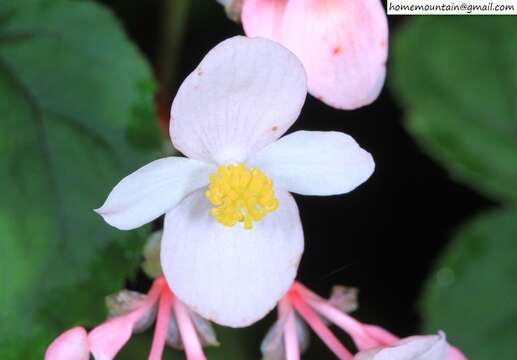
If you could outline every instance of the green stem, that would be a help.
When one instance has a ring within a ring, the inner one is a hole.
[[[170,101],[173,88],[176,82],[176,72],[180,57],[183,44],[184,36],[191,0],[166,0],[164,4],[161,33],[156,62],[156,74],[160,84],[159,101],[165,101],[167,106]]]

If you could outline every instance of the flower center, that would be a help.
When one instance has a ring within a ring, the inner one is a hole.
[[[232,226],[239,222],[244,222],[244,229],[252,229],[252,221],[257,221],[261,219],[270,212],[278,209],[278,201],[274,194],[272,181],[263,172],[256,168],[248,169],[243,162],[236,165],[222,165],[218,167],[216,171],[210,175],[210,183],[208,189],[205,194],[207,198],[215,207],[211,209],[210,213],[215,217],[217,221],[226,226]]]

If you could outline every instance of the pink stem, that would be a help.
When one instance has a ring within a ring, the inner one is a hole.
[[[295,320],[295,316],[294,312],[290,312],[287,317],[284,329],[284,338],[286,353],[286,360],[300,360],[300,347],[297,333]]]
[[[309,304],[319,313],[349,334],[351,336],[359,351],[372,348],[383,345],[376,339],[367,332],[364,325],[347,314],[342,312],[326,302],[320,301],[308,300]]]
[[[173,299],[172,294],[166,287],[162,292],[160,299],[154,336],[153,340],[150,354],[148,360],[161,360],[162,358],[163,352],[165,345],[170,317],[170,312]]]
[[[186,355],[187,360],[206,360],[203,350],[193,323],[188,310],[184,304],[175,297],[173,306],[181,338]]]
[[[166,280],[162,277],[158,277],[153,283],[145,299],[141,305],[130,313],[126,315],[123,315],[131,319],[132,322],[135,323],[146,313],[153,307],[158,300],[164,287],[167,287]]]
[[[148,291],[146,299],[144,304],[142,307],[146,308],[146,309],[153,306],[160,296],[164,288],[168,288],[166,281],[163,277],[160,276],[154,281],[149,291]]]
[[[298,336],[296,326],[296,321],[294,312],[290,303],[287,298],[283,298],[279,303],[278,307],[279,317],[279,326],[282,326],[282,330],[285,347],[286,360],[300,360],[300,348]]]
[[[353,355],[344,347],[330,330],[326,326],[318,316],[298,294],[292,294],[291,300],[295,308],[314,331],[336,356],[341,360],[353,360]]]

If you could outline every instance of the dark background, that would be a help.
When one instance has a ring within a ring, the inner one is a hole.
[[[387,83],[379,99],[372,105],[352,112],[335,110],[309,96],[300,118],[290,130],[334,130],[346,132],[355,138],[361,146],[373,154],[376,164],[376,171],[368,181],[349,195],[323,198],[296,196],[305,232],[306,249],[299,271],[299,279],[315,291],[326,296],[334,284],[354,286],[360,288],[360,308],[356,315],[362,321],[378,323],[401,336],[417,333],[420,322],[418,310],[419,296],[434,261],[448,241],[455,226],[491,204],[474,192],[453,181],[446,172],[426,156],[404,129],[404,114],[390,90],[389,70]],[[172,94],[186,76],[212,47],[226,38],[243,33],[241,26],[230,21],[215,0],[192,0],[181,50],[178,54],[174,80],[170,90]],[[103,0],[120,18],[129,34],[152,63],[156,64],[163,19],[163,1],[155,0],[145,1]],[[389,17],[391,35],[404,23],[405,17]],[[308,358],[323,346],[319,341],[313,341]],[[332,358],[326,350],[325,355]]]

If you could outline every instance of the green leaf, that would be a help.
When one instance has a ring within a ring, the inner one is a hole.
[[[428,284],[423,299],[423,307],[426,332],[433,332],[439,329],[443,329],[452,343],[465,351],[468,357],[477,360],[515,360],[514,344],[517,337],[517,265],[515,259],[517,252],[517,242],[515,238],[517,231],[517,209],[494,211],[480,216],[461,228],[457,233],[450,247],[437,265],[435,271]]]
[[[123,280],[134,267],[137,259],[134,248],[141,246],[138,234],[118,231],[106,224],[91,210],[101,205],[113,185],[123,177],[156,155],[151,147],[159,145],[158,132],[153,114],[153,80],[148,66],[136,48],[128,41],[118,22],[108,10],[87,1],[45,0],[0,1],[0,151],[2,158],[0,169],[0,187],[3,191],[0,206],[0,309],[0,354],[2,359],[41,359],[44,346],[61,331],[77,322],[87,325],[102,318],[103,296],[122,287]]]
[[[394,88],[404,106],[407,118],[407,128],[421,145],[456,178],[488,196],[507,202],[517,201],[517,79],[517,27],[514,19],[506,17],[422,17],[412,19],[405,23],[395,37],[391,72]]]

